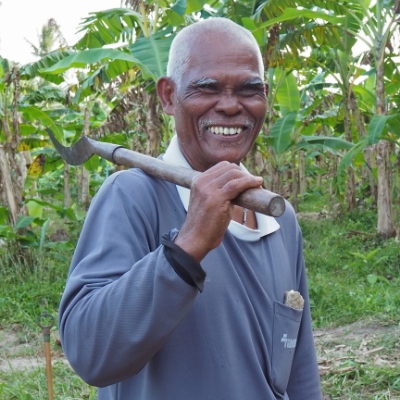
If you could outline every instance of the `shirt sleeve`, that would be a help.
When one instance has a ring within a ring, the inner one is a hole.
[[[198,294],[198,289],[182,280],[171,266],[158,242],[160,234],[154,222],[156,217],[151,218],[152,213],[159,212],[146,195],[146,190],[139,185],[136,189],[137,198],[132,198],[132,191],[127,191],[117,177],[111,177],[103,186],[93,200],[87,215],[72,262],[70,272],[60,306],[59,328],[62,345],[68,359],[75,371],[89,384],[101,387],[107,386],[130,377],[139,372],[168,339],[190,310]]]

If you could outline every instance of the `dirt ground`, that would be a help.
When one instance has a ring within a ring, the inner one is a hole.
[[[375,365],[387,365],[398,369],[400,365],[400,326],[396,325],[389,325],[383,326],[378,324],[361,322],[332,329],[319,329],[314,332],[315,342],[318,354],[318,362],[321,375],[331,371],[344,372],[342,365],[347,360],[352,360],[361,364],[371,363]],[[385,342],[390,343],[389,347],[385,346]]]
[[[400,364],[400,325],[388,325],[386,326],[373,323],[358,322],[353,324],[331,329],[319,329],[314,332],[315,343],[317,350],[319,371],[321,378],[326,374],[342,376],[358,369],[380,367],[387,367],[399,370]],[[323,400],[331,400],[331,397],[324,395]]]
[[[36,332],[23,332],[18,328],[6,330],[0,330],[0,371],[20,370],[45,366],[45,348],[43,336],[40,330]],[[58,337],[57,332],[52,331],[51,336],[51,350],[52,360],[65,360],[61,347],[58,343]]]

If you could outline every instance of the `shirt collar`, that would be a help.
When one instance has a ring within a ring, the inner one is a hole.
[[[230,222],[228,229],[232,235],[242,240],[249,241],[257,241],[262,237],[277,231],[280,227],[279,223],[273,217],[258,213],[256,215],[258,229],[254,230],[247,227],[234,221]],[[163,157],[163,160],[168,163],[192,169],[192,168],[183,155],[180,149],[178,139],[176,135],[174,135]],[[189,189],[176,185],[182,203],[186,211],[188,211],[190,196],[190,189]],[[241,169],[247,172],[247,170],[241,163],[240,166]]]

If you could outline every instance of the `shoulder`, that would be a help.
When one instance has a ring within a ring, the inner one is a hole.
[[[295,211],[292,205],[285,199],[285,211],[280,217],[276,217],[276,221],[280,224],[280,230],[284,237],[287,243],[290,243],[294,245],[298,245],[301,241],[301,236],[302,236],[300,227],[297,220]]]
[[[99,220],[108,226],[114,226],[116,231],[124,229],[132,234],[137,231],[151,232],[148,240],[152,240],[176,225],[172,220],[177,218],[177,213],[182,214],[179,196],[175,185],[171,183],[149,176],[138,168],[118,172],[107,178],[91,202],[86,219],[93,226],[100,224]],[[152,249],[156,245],[154,241]]]
[[[100,196],[103,192],[110,193],[118,193],[122,196],[138,200],[145,200],[150,197],[158,198],[164,196],[168,193],[173,194],[176,190],[175,185],[160,179],[155,178],[148,175],[141,170],[136,168],[122,171],[115,173],[106,179],[99,191]]]
[[[276,217],[276,219],[279,223],[280,225],[289,226],[292,228],[295,226],[298,227],[298,224],[295,211],[291,203],[286,200],[285,201],[285,210],[283,214],[279,217]]]
[[[107,178],[96,194],[91,203],[89,210],[93,214],[99,215],[99,213],[119,216],[124,215],[133,218],[142,218],[148,221],[156,221],[161,214],[170,213],[178,207],[179,203],[179,196],[175,185],[166,181],[149,176],[140,169],[131,169],[118,172]]]

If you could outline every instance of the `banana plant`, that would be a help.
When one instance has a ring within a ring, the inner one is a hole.
[[[288,159],[292,159],[292,189],[296,189],[297,173],[298,169],[295,165],[295,156],[302,157],[302,152],[318,152],[322,150],[338,155],[340,151],[352,148],[353,144],[340,137],[326,136],[322,134],[321,121],[315,108],[305,106],[306,100],[306,90],[299,91],[297,80],[292,71],[285,71],[279,68],[269,70],[270,81],[269,102],[271,108],[275,108],[279,116],[271,125],[269,135],[262,136],[264,145],[272,147],[268,154],[268,159],[272,164],[273,170],[278,171],[282,170]],[[299,180],[302,181],[305,171],[300,168],[299,175]],[[297,193],[292,193],[292,201],[296,203]],[[312,119],[309,114],[315,114]]]
[[[283,1],[269,0],[261,4],[253,16],[257,26],[252,32],[256,33],[266,28],[269,32],[268,39],[265,44],[265,51],[270,66],[282,65],[289,69],[294,68],[298,70],[319,67],[330,72],[330,76],[335,78],[343,96],[338,105],[343,105],[344,118],[346,122],[347,139],[355,139],[355,145],[346,157],[343,158],[338,172],[343,172],[362,152],[368,143],[374,143],[379,133],[382,139],[395,136],[392,131],[397,125],[395,117],[381,118],[374,115],[387,115],[386,104],[396,108],[388,113],[395,115],[398,109],[395,101],[390,101],[399,93],[395,82],[384,81],[384,71],[388,72],[392,70],[394,77],[398,76],[398,68],[394,68],[392,64],[398,65],[393,58],[394,53],[390,51],[390,39],[397,28],[397,14],[400,8],[398,0],[379,0],[375,2],[367,0],[357,0],[330,2],[301,0],[297,1],[287,0]],[[387,140],[379,140],[376,146],[378,153],[377,161],[379,190],[378,199],[378,233],[383,237],[391,237],[394,233],[391,209],[390,179]],[[356,39],[364,42],[369,46],[373,67],[370,71],[364,69],[355,61],[348,57]],[[364,100],[361,96],[355,97],[363,92],[370,98],[372,93],[376,93],[375,100],[372,108],[361,111],[358,105],[363,106]],[[361,84],[356,84],[356,79],[363,75],[372,74],[375,84],[372,90]],[[365,138],[356,135],[365,124],[361,117],[364,112],[364,118],[373,122],[372,126],[362,129],[367,133]],[[313,57],[305,57],[303,51],[310,47]],[[385,97],[389,92],[385,89],[390,89],[390,97]],[[323,57],[332,53],[328,59]]]
[[[93,102],[98,98],[109,110],[109,115],[103,127],[96,130],[93,134],[109,134],[115,132],[131,132],[138,125],[140,129],[136,135],[147,134],[147,152],[153,155],[158,155],[161,142],[159,105],[155,100],[155,84],[159,77],[165,74],[169,51],[176,29],[194,21],[199,12],[204,19],[211,14],[203,8],[207,3],[203,0],[177,0],[173,5],[162,0],[154,1],[140,1],[134,2],[136,9],[118,8],[91,13],[81,24],[82,37],[70,50],[68,54],[49,66],[38,70],[38,73],[44,76],[53,76],[53,80],[60,79],[66,71],[77,70],[78,84],[68,87],[72,96],[72,105],[80,107],[87,102]],[[207,6],[219,8],[220,1],[209,1]],[[133,126],[130,121],[139,119],[138,123]]]

